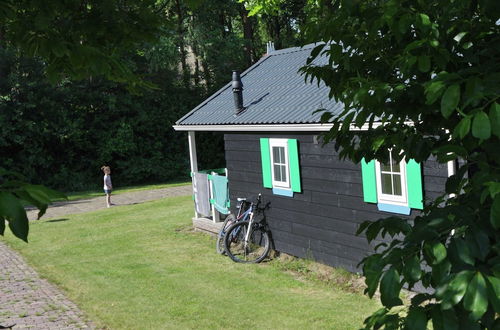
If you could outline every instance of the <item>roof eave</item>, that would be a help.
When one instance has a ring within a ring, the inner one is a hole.
[[[311,123],[313,124],[256,124],[252,125],[248,124],[238,125],[174,125],[173,128],[177,131],[243,131],[250,132],[248,131],[291,132],[323,132],[328,131],[334,126],[332,124]],[[352,131],[366,131],[370,129],[368,122],[361,127],[357,127],[351,124],[349,129]],[[379,122],[372,123],[372,128],[378,127],[383,124]],[[415,123],[409,121],[404,123],[405,124],[411,126]]]

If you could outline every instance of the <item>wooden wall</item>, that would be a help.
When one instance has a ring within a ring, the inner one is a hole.
[[[342,267],[353,272],[360,271],[357,265],[371,249],[364,237],[355,236],[358,225],[366,220],[375,220],[392,214],[378,211],[376,205],[363,202],[362,190],[361,165],[339,160],[332,144],[324,146],[314,143],[314,133],[288,134],[264,133],[230,133],[225,135],[226,165],[228,169],[229,187],[233,212],[236,197],[245,197],[262,193],[265,201],[271,201],[270,208],[266,213],[267,220],[271,230],[276,250],[300,257],[310,258],[329,265]],[[292,138],[298,139],[302,188],[302,193],[295,193],[293,197],[273,195],[271,189],[263,188],[259,140],[261,137]],[[430,160],[423,165],[424,181],[424,198],[433,198],[442,193],[447,175],[447,166]],[[412,209],[412,217],[418,212]]]

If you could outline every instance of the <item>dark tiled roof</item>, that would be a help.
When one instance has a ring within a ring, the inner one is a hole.
[[[241,74],[243,85],[243,99],[246,110],[236,116],[231,81],[221,89],[179,120],[176,125],[224,125],[247,124],[292,124],[319,123],[321,113],[312,113],[318,109],[327,109],[334,113],[341,113],[343,105],[328,98],[329,89],[323,84],[305,82],[305,77],[297,71],[306,64],[306,60],[315,44],[275,51],[265,57]],[[326,63],[327,59],[323,57],[315,60],[314,64],[321,65]]]

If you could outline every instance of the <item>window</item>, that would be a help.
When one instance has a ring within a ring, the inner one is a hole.
[[[393,160],[392,154],[390,151],[388,164],[384,164],[374,160],[367,162],[363,159],[361,163],[363,192],[364,201],[368,203],[376,203],[379,210],[389,212],[409,215],[412,209],[423,209],[423,191],[421,165],[413,160],[397,162]]]
[[[270,139],[269,143],[271,151],[271,159],[272,179],[273,187],[290,188],[289,179],[288,152],[288,145],[286,139]]]
[[[301,193],[301,185],[299,161],[298,143],[296,139],[290,139],[260,138],[261,158],[263,186],[272,189],[273,194],[292,197],[295,192]]]
[[[392,151],[389,151],[389,162],[385,164],[375,161],[378,199],[381,202],[386,202],[406,206],[408,205],[407,198],[406,164],[404,160],[397,162],[393,159]]]

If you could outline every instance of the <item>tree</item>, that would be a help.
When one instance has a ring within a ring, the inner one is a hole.
[[[328,1],[310,2],[317,15],[305,28],[309,41],[325,41],[312,51],[308,64],[302,70],[308,79],[324,82],[330,89],[330,96],[345,104],[345,111],[336,117],[326,111],[321,119],[334,125],[326,137],[326,141],[333,141],[341,156],[359,162],[363,159],[387,161],[389,149],[401,159],[414,159],[420,163],[432,156],[443,162],[453,161],[458,164],[458,172],[446,181],[446,194],[428,203],[423,212],[410,221],[396,216],[362,224],[357,233],[364,233],[369,241],[380,235],[393,237],[389,245],[379,247],[375,253],[362,261],[368,294],[371,298],[379,287],[383,307],[365,320],[366,328],[394,328],[425,329],[431,320],[434,329],[475,329],[500,327],[500,101],[500,6],[498,1],[436,0],[417,1],[401,0],[369,0],[365,1]],[[418,281],[428,290],[413,297],[409,306],[404,306],[399,296],[403,287],[413,288]],[[274,0],[253,0],[254,8],[273,8]],[[350,125],[360,127],[367,122],[371,128],[365,133],[349,131]],[[312,61],[319,56],[328,57],[329,65],[315,66]],[[374,127],[373,122],[381,122],[382,126]]]
[[[109,79],[121,82],[127,82],[131,88],[147,85],[133,73],[121,56],[124,52],[138,43],[156,38],[160,22],[153,0],[146,0],[130,2],[108,0],[104,1],[89,0],[80,2],[56,1],[43,2],[32,0],[0,0],[0,46],[14,48],[23,55],[42,58],[45,63],[46,74],[54,83],[68,77],[76,79],[92,76],[103,76]],[[0,168],[0,235],[4,233],[6,220],[15,236],[27,241],[29,226],[23,203],[28,203],[40,209],[39,216],[43,215],[51,199],[61,197],[61,194],[42,186],[24,183],[21,175]]]
[[[92,76],[103,76],[114,81],[127,82],[132,88],[143,83],[133,74],[122,58],[124,51],[135,47],[139,42],[152,41],[157,37],[161,21],[153,0],[145,0],[128,2],[108,0],[102,1],[90,0],[78,2],[58,1],[41,2],[34,0],[1,0],[0,5],[0,43],[18,49],[23,55],[43,58],[46,64],[46,73],[53,82],[69,76],[76,79]]]

